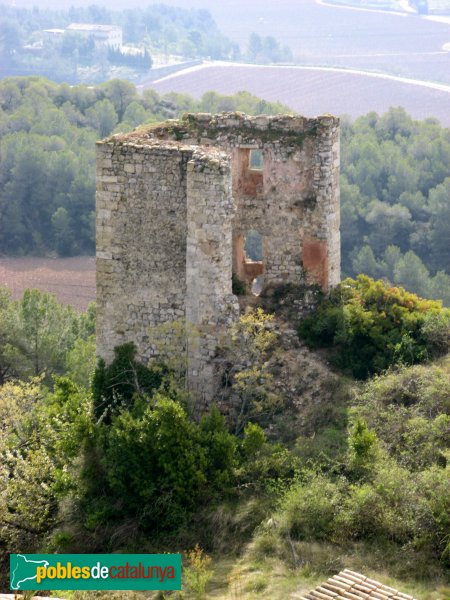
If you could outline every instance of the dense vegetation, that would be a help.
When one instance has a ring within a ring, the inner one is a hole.
[[[360,275],[356,280],[346,279],[333,289],[328,297],[323,299],[316,311],[301,322],[299,328],[300,335],[313,347],[328,347],[332,349],[332,362],[341,368],[350,371],[354,377],[363,378],[382,371],[395,364],[403,364],[408,365],[441,355],[449,349],[450,309],[443,309],[438,301],[424,300],[400,288],[390,288],[380,280],[375,282],[365,275]]]
[[[223,383],[228,405],[226,419],[215,407],[200,419],[194,398],[185,391],[183,361],[168,350],[171,360],[139,364],[132,343],[118,348],[112,364],[99,363],[94,373],[91,312],[77,317],[50,297],[30,290],[16,303],[3,293],[1,320],[13,351],[0,388],[0,484],[0,543],[10,551],[165,551],[195,548],[187,555],[186,598],[200,598],[211,573],[201,548],[220,554],[240,551],[251,566],[244,597],[285,598],[289,591],[274,592],[270,571],[275,563],[289,568],[291,584],[315,573],[319,579],[339,569],[345,554],[345,566],[366,564],[406,580],[420,579],[432,586],[445,582],[445,570],[450,563],[448,531],[450,524],[449,484],[450,364],[447,357],[426,365],[408,366],[404,363],[423,361],[427,356],[446,353],[450,347],[449,313],[436,304],[361,277],[355,282],[347,281],[331,300],[320,306],[314,320],[319,323],[339,321],[339,342],[344,355],[356,342],[367,362],[365,372],[391,367],[361,386],[344,379],[329,399],[307,409],[287,446],[273,439],[273,410],[282,419],[286,401],[272,392],[277,373],[269,368],[270,358],[282,354],[277,319],[259,309],[246,313],[231,329],[222,349],[228,368]],[[21,335],[31,321],[40,324],[34,337],[44,350],[48,340],[61,340],[56,354],[43,352],[39,369],[23,359]],[[407,336],[422,346],[410,362],[407,353],[389,352]],[[441,319],[433,335],[423,336],[427,320]],[[11,313],[21,327],[7,332]],[[349,317],[340,321],[333,312],[339,306]],[[61,336],[62,322],[71,334],[69,341]],[[387,349],[381,364],[380,346]],[[232,592],[234,576],[227,579]]]
[[[89,379],[89,368],[93,365],[95,321],[95,310],[93,305],[84,313],[78,313],[70,306],[60,304],[52,295],[34,290],[26,290],[21,300],[17,301],[12,300],[9,290],[0,287],[0,385],[13,378],[26,379],[32,376],[40,376],[44,374],[47,382],[51,380],[51,376],[70,373],[73,379],[79,383],[87,383]]]
[[[341,201],[342,267],[345,275],[364,273],[374,278],[383,277],[426,298],[441,298],[450,306],[450,246],[448,242],[450,227],[450,130],[442,128],[433,118],[418,122],[413,120],[399,107],[381,116],[371,113],[350,123],[344,121],[342,131]]]

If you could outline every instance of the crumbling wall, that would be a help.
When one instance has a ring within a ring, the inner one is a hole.
[[[249,283],[262,272],[264,288],[283,283],[317,283],[325,290],[339,282],[340,273],[339,204],[339,124],[337,118],[326,116],[310,119],[298,116],[248,117],[238,112],[219,115],[186,115],[183,119],[113,137],[98,144],[97,161],[97,352],[109,362],[115,346],[128,341],[135,341],[141,359],[146,360],[159,352],[149,336],[149,327],[184,319],[199,330],[198,345],[187,346],[188,386],[206,403],[213,397],[217,378],[215,358],[218,341],[231,321],[237,317],[237,302],[231,291],[232,270]],[[244,254],[244,237],[249,230],[257,230],[262,236],[262,261],[250,262]],[[255,167],[252,151],[262,151],[262,165]]]
[[[145,140],[159,140],[176,139],[195,145],[220,147],[231,156],[232,187],[235,210],[233,221],[234,253],[234,272],[245,277],[242,239],[251,228],[257,230],[263,236],[263,261],[264,283],[266,287],[285,282],[301,283],[305,281],[319,284],[325,291],[340,281],[339,180],[339,119],[330,115],[313,118],[283,115],[250,117],[241,113],[224,113],[219,115],[201,114],[186,114],[181,121],[172,121],[130,134],[130,139]],[[255,171],[250,168],[250,151],[260,149],[263,157],[263,171]]]

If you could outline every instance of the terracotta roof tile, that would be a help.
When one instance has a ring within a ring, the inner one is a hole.
[[[417,600],[411,596],[405,594],[356,572],[346,569],[338,574],[330,578],[324,583],[312,591],[301,597],[293,596],[301,600]]]

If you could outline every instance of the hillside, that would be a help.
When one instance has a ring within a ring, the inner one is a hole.
[[[70,13],[85,22],[114,22],[124,27],[125,41],[132,43],[143,43],[151,50],[181,54],[188,57],[197,56],[238,60],[247,54],[252,34],[280,42],[292,50],[292,59],[287,52],[283,60],[304,66],[327,66],[382,73],[426,81],[450,83],[450,53],[446,49],[450,39],[448,23],[442,16],[419,16],[409,13],[396,13],[332,6],[312,0],[282,0],[278,2],[244,3],[234,0],[222,5],[215,0],[170,0],[164,5],[153,5],[145,11],[137,0],[116,0],[108,4],[108,10],[138,8],[141,12],[113,14],[104,9],[96,10],[88,0],[77,0],[78,8]],[[42,0],[40,18],[42,22],[45,7],[52,6],[62,10],[65,4]],[[52,64],[54,78],[60,73],[63,66],[61,58]],[[61,25],[62,11],[51,16],[57,27]],[[49,74],[48,65],[40,62],[41,73]],[[31,0],[22,0],[19,7],[32,6]],[[73,59],[69,70],[65,69],[66,75],[73,77]],[[29,19],[21,18],[18,23],[19,30]],[[7,53],[3,58],[5,66],[11,57]],[[440,10],[443,3],[436,0],[436,10]],[[32,66],[39,61],[35,58],[27,61]],[[204,8],[211,12],[205,22]],[[101,79],[105,75],[98,71],[95,76]],[[268,62],[279,62],[279,56],[275,61],[269,58]],[[36,25],[36,17],[30,23]],[[17,70],[9,74],[20,74]],[[48,24],[40,28],[53,26]]]
[[[4,547],[55,552],[184,552],[184,594],[58,592],[58,597],[79,600],[115,598],[134,600],[141,598],[275,600],[296,599],[345,567],[357,571],[423,600],[448,600],[448,528],[450,516],[448,467],[450,407],[450,361],[449,310],[362,277],[358,282],[345,282],[342,291],[356,285],[358,302],[349,297],[334,306],[341,311],[362,309],[357,319],[363,328],[365,318],[384,318],[376,294],[383,295],[387,318],[401,314],[401,322],[385,332],[381,347],[396,343],[391,333],[410,335],[410,346],[427,338],[427,350],[434,360],[408,366],[409,353],[391,355],[391,368],[359,382],[329,364],[329,351],[310,351],[296,335],[297,324],[304,322],[298,309],[305,290],[289,287],[262,299],[275,316],[261,310],[248,313],[236,323],[223,347],[229,378],[217,400],[220,407],[228,407],[226,421],[215,408],[198,422],[193,401],[183,389],[183,373],[175,355],[171,354],[171,372],[135,363],[130,345],[119,348],[112,365],[98,365],[91,392],[86,375],[92,367],[93,348],[86,321],[77,339],[60,348],[57,365],[49,352],[41,366],[67,375],[47,388],[37,379],[6,380],[0,389],[0,412],[4,425],[0,438],[1,459],[0,534]],[[34,308],[69,320],[75,318],[34,293]],[[29,295],[14,308],[3,297],[2,314],[28,304],[28,319],[33,313]],[[376,324],[362,336],[377,352],[379,331]],[[350,321],[346,335],[361,349],[361,334]],[[323,299],[312,321],[324,324],[320,306],[327,310],[327,299]],[[50,340],[56,320],[39,330]],[[428,328],[432,319],[439,319],[439,330]],[[19,355],[9,354],[18,367]],[[342,333],[332,343],[342,344]],[[423,362],[419,352],[412,362]],[[132,477],[138,464],[140,477]]]

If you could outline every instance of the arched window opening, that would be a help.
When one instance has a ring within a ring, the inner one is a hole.
[[[260,275],[254,279],[253,280],[251,284],[251,294],[255,296],[259,296],[261,294],[263,286],[263,275]]]

